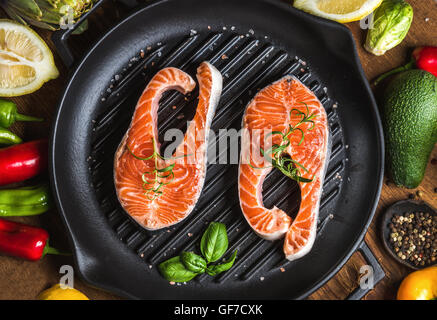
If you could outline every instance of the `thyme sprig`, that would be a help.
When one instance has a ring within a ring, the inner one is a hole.
[[[294,108],[290,112],[290,116],[294,113],[302,118],[300,120],[294,127],[290,123],[286,133],[282,133],[281,131],[273,131],[266,136],[267,137],[273,135],[280,135],[282,139],[280,144],[273,144],[272,147],[266,150],[260,148],[261,153],[272,165],[268,167],[274,167],[280,170],[286,176],[298,182],[308,183],[314,181],[314,175],[311,179],[302,177],[300,169],[301,169],[307,173],[309,172],[302,164],[288,156],[284,153],[291,144],[290,137],[294,132],[299,131],[301,134],[301,138],[298,144],[299,146],[303,143],[305,136],[304,131],[298,127],[305,123],[312,123],[308,130],[313,130],[315,126],[314,120],[317,116],[317,114],[310,114],[309,109],[307,104],[303,102],[298,102],[306,106],[306,113]],[[250,164],[253,168],[258,169],[267,168],[265,167],[255,167]]]
[[[161,189],[163,186],[168,185],[174,180],[174,174],[173,170],[175,166],[175,162],[165,167],[161,168],[160,169],[158,165],[159,159],[164,160],[169,160],[181,158],[188,156],[186,155],[177,157],[167,158],[160,155],[155,139],[152,136],[153,151],[152,155],[144,158],[138,156],[133,153],[131,149],[127,145],[127,148],[132,156],[139,160],[148,161],[153,159],[155,166],[154,171],[147,171],[142,174],[143,188],[145,191],[144,195],[150,200],[152,201],[161,196],[163,193]],[[153,178],[149,178],[147,177],[153,174]]]

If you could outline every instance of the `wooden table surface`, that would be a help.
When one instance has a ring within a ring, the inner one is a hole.
[[[362,46],[367,31],[361,30],[357,22],[348,24],[355,38],[361,62],[368,79],[372,79],[383,72],[407,62],[412,48],[423,45],[437,45],[437,0],[408,0],[415,12],[413,23],[408,35],[402,44],[380,57],[373,56],[365,51]],[[376,214],[367,234],[365,240],[385,270],[387,276],[364,299],[393,299],[400,281],[411,271],[399,264],[386,253],[381,243],[378,231],[381,215],[386,207],[399,200],[404,199],[420,190],[423,194],[420,198],[437,208],[437,198],[434,190],[437,186],[437,166],[429,163],[424,181],[418,189],[410,190],[399,188],[389,183],[384,183]],[[0,256],[0,299],[33,299],[43,290],[59,282],[59,267],[65,264],[73,264],[72,257],[48,256],[38,262],[29,262],[7,257]],[[48,137],[52,118],[60,95],[68,77],[68,71],[55,53],[56,63],[61,73],[59,78],[48,83],[35,93],[14,99],[22,113],[43,116],[47,121],[43,123],[20,123],[13,126],[12,130],[22,136],[26,141],[38,138]],[[359,253],[355,253],[341,271],[325,285],[309,297],[309,299],[343,299],[357,287],[360,268],[365,262]],[[92,20],[90,29],[84,34],[71,40],[71,44],[76,54],[82,54],[101,34],[101,30],[105,30],[125,12],[124,7],[100,9]],[[54,209],[39,217],[14,218],[14,220],[45,227],[51,233],[51,242],[64,249],[68,248],[67,238],[59,216]],[[89,286],[76,277],[74,286],[93,299],[119,299],[116,296]],[[36,30],[46,40],[54,53],[56,52],[50,40],[50,32],[43,30]],[[432,158],[437,158],[437,148],[434,148]],[[0,19],[6,16],[0,11]]]

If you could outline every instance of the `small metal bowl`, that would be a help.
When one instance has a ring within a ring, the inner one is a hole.
[[[437,215],[436,210],[426,203],[422,201],[406,200],[401,200],[391,205],[386,211],[382,217],[381,231],[381,235],[383,242],[385,248],[390,255],[400,263],[412,269],[417,270],[430,266],[431,265],[419,266],[419,267],[414,265],[407,260],[403,260],[396,255],[389,241],[390,239],[390,230],[389,225],[391,222],[392,217],[396,214],[402,215],[409,212],[415,213],[416,212],[424,212],[429,213],[432,215]]]

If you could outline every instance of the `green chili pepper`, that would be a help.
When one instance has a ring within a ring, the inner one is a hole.
[[[43,121],[43,119],[24,115],[18,113],[16,104],[10,101],[4,100],[5,99],[0,99],[0,127],[7,128],[8,128],[16,121]]]
[[[22,142],[22,139],[18,136],[7,129],[0,127],[0,145],[11,145],[18,144]]]
[[[383,55],[386,51],[391,49],[400,44],[409,31],[413,18],[413,9],[410,4],[403,0],[384,0],[380,6],[375,10],[373,20],[373,27],[368,31],[365,47],[366,50],[376,55]]]
[[[43,184],[31,187],[24,187],[16,189],[6,189],[0,190],[0,217],[19,216],[28,216],[41,214],[49,210],[52,206],[52,200],[50,194],[49,188],[47,184]]]

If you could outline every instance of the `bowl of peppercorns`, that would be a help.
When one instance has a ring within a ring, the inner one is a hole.
[[[403,200],[395,203],[388,208],[382,218],[382,236],[384,245],[388,252],[398,261],[402,264],[416,270],[437,264],[437,211],[423,201]]]

